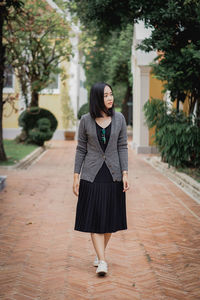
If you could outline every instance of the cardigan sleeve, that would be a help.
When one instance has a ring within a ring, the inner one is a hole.
[[[84,161],[85,156],[87,152],[87,137],[85,129],[85,125],[84,118],[82,115],[81,117],[78,130],[78,143],[76,149],[75,159],[74,168],[74,173],[78,173],[80,174],[81,169],[83,161]]]
[[[121,171],[128,171],[128,150],[127,133],[127,129],[126,122],[125,118],[123,114],[121,114],[122,116],[122,124],[118,139],[117,147],[118,147],[119,158],[121,167]]]

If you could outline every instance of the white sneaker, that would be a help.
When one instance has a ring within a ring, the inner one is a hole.
[[[101,276],[104,276],[108,271],[108,266],[106,262],[102,260],[99,260],[98,269],[97,267],[96,273]]]
[[[93,266],[98,267],[99,262],[98,257],[99,256],[96,256],[94,262],[93,261]]]

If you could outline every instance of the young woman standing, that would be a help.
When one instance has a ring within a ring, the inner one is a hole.
[[[78,133],[78,143],[76,149],[74,168],[74,173],[73,192],[78,198],[76,209],[76,216],[74,230],[86,232],[90,232],[93,245],[97,255],[92,265],[99,267],[95,270],[98,275],[105,275],[108,271],[108,266],[105,256],[105,250],[112,233],[121,230],[127,229],[126,206],[126,192],[129,188],[128,177],[128,157],[127,134],[126,122],[123,114],[114,110],[114,100],[112,88],[108,83],[97,83],[92,86],[90,93],[89,113],[82,115],[79,126]]]

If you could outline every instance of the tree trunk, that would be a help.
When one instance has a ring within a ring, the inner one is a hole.
[[[127,103],[129,100],[131,96],[132,90],[132,89],[128,84],[126,92],[122,105],[122,112],[126,120],[126,121],[128,125],[128,107]]]
[[[0,104],[0,161],[6,161],[7,159],[6,154],[4,149],[3,140],[3,128],[2,124],[3,112],[3,103],[1,99]]]
[[[177,98],[176,102],[177,100],[176,105],[176,112],[179,113],[179,101],[180,101],[178,98]]]
[[[33,107],[38,107],[39,97],[38,92],[32,91],[31,98],[31,102],[30,106]]]
[[[3,130],[2,126],[3,120],[3,95],[4,77],[5,59],[5,48],[3,44],[3,34],[4,16],[4,8],[2,7],[0,7],[0,161],[6,161],[7,159],[4,148],[3,143]]]
[[[200,100],[198,97],[197,102],[197,108],[196,113],[197,121],[197,125],[200,129]]]

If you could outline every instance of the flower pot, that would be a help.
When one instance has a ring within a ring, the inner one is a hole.
[[[75,131],[65,131],[64,134],[65,140],[74,140],[75,135]]]

